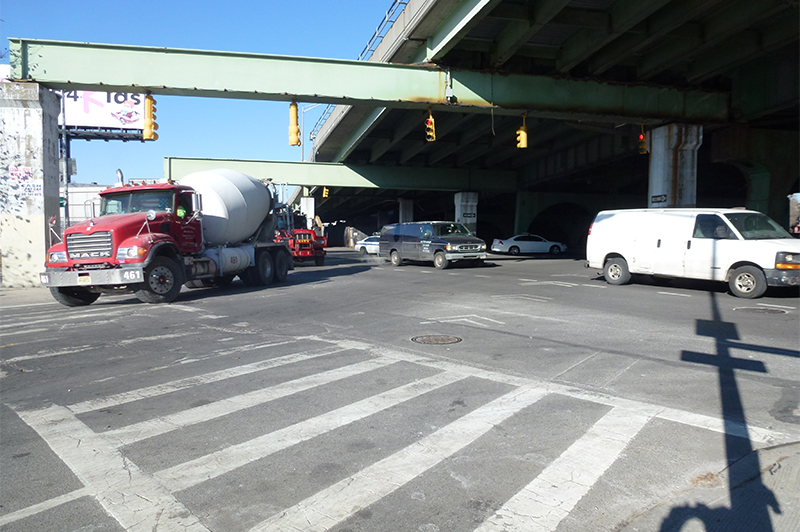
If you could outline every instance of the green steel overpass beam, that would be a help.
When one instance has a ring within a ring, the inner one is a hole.
[[[517,173],[512,171],[443,169],[375,166],[327,163],[282,162],[226,159],[206,159],[166,157],[164,161],[164,177],[177,180],[193,172],[225,168],[232,169],[262,180],[271,179],[275,183],[286,183],[291,185],[313,187],[317,186],[445,191],[485,190],[501,192],[517,192]]]
[[[151,92],[155,94],[264,100],[316,102],[391,108],[450,108],[459,112],[491,112],[512,115],[525,114],[549,118],[606,120],[620,122],[657,122],[667,120],[691,122],[726,122],[729,115],[729,93],[678,89],[648,85],[616,84],[598,81],[459,70],[448,71],[433,65],[406,65],[233,52],[225,52],[9,38],[11,79],[35,81],[50,88],[118,92]]]

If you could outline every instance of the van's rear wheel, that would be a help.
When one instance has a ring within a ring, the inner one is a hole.
[[[757,298],[763,295],[767,287],[766,279],[763,273],[760,269],[753,266],[743,266],[734,270],[731,274],[729,280],[729,287],[733,295],[742,298]]]
[[[390,254],[390,261],[393,266],[400,266],[402,262],[402,258],[396,250],[392,250]]]
[[[626,262],[622,257],[615,257],[607,260],[604,267],[604,276],[608,284],[617,285],[622,285],[627,283],[631,280],[631,275]]]

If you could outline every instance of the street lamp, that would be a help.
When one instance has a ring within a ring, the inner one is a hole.
[[[323,104],[317,103],[319,104],[315,104],[305,105],[301,107],[301,131],[305,132],[304,125],[304,117],[306,112],[314,109]],[[301,162],[305,162],[304,153],[304,143],[301,143]],[[311,140],[310,135],[308,140]]]

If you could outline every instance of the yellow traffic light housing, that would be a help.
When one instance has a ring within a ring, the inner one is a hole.
[[[300,136],[301,132],[298,123],[298,108],[297,104],[294,100],[290,105],[290,114],[289,137],[289,144],[292,146],[299,146],[301,143]]]
[[[329,190],[327,187],[323,187],[322,196],[323,198],[327,198],[329,195]]]
[[[430,109],[428,109],[429,113],[429,117],[425,120],[426,134],[426,141],[431,142],[435,141],[436,139],[435,126],[435,122]]]
[[[647,138],[642,125],[641,132],[638,137],[638,148],[639,154],[648,154],[647,145]]]
[[[523,115],[523,124],[516,132],[516,147],[520,149],[528,147],[527,128],[525,124],[526,116],[527,115]]]
[[[145,109],[144,124],[142,136],[142,140],[156,140],[159,138],[157,133],[154,131],[158,130],[158,125],[156,122],[156,101],[151,94],[147,94],[145,100]]]

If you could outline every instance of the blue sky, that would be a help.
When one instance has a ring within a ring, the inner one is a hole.
[[[392,0],[348,0],[341,2],[321,0],[264,1],[230,0],[219,2],[199,0],[163,0],[159,2],[115,2],[92,0],[77,3],[49,0],[1,0],[0,9],[0,63],[8,64],[8,37],[136,45],[349,59],[357,58],[392,5]],[[163,176],[163,158],[167,156],[300,161],[301,148],[288,146],[289,103],[158,96],[159,141],[145,143],[133,142],[71,141],[72,155],[77,159],[78,175],[72,178],[74,182],[110,184],[116,181],[116,168],[121,168],[127,178],[159,177]],[[324,106],[305,112],[305,156],[311,148],[306,138]]]

